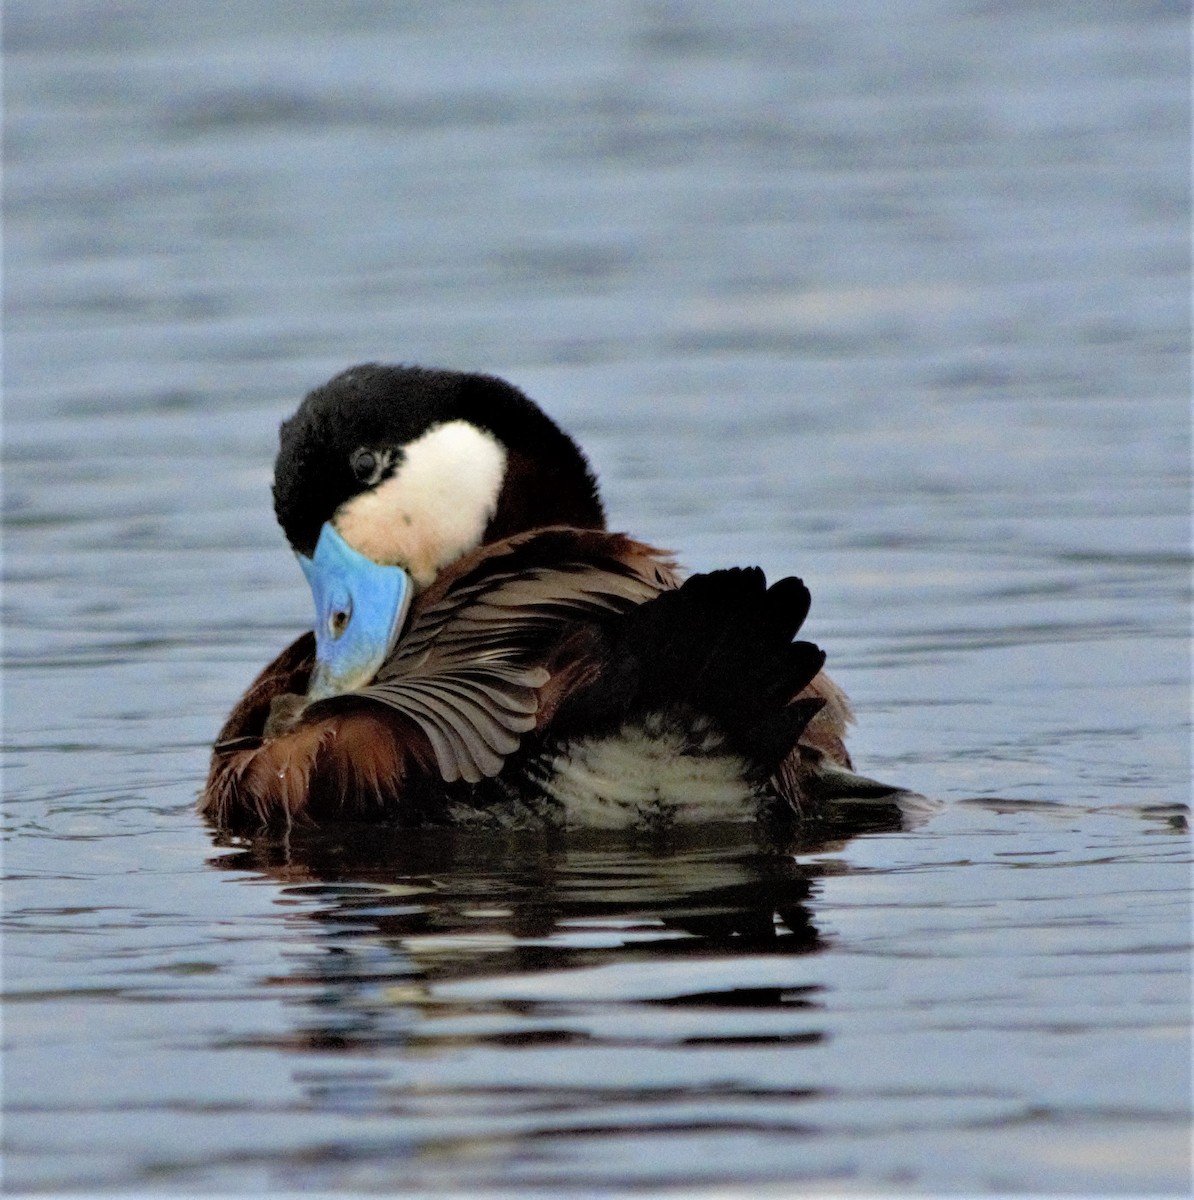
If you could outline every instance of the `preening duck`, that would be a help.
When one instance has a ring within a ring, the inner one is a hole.
[[[349,369],[310,393],[281,429],[273,490],[276,515],[309,583],[315,603],[315,625],[269,664],[234,708],[217,739],[200,808],[216,825],[238,831],[295,823],[377,818],[390,822],[660,829],[693,822],[815,815],[834,799],[894,791],[854,774],[843,740],[851,715],[845,696],[823,671],[824,653],[796,636],[809,610],[809,592],[797,577],[767,584],[759,568],[731,568],[683,579],[669,554],[607,529],[596,481],[580,448],[521,391],[494,376],[369,363]]]

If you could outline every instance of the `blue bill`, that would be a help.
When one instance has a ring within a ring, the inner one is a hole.
[[[317,656],[307,695],[312,702],[368,684],[387,657],[399,635],[412,598],[413,586],[409,575],[400,567],[379,565],[350,546],[327,521],[323,526],[313,556],[296,555],[313,593],[316,612],[315,631]]]

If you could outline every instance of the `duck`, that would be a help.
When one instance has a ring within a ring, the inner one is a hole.
[[[815,820],[847,798],[866,800],[900,790],[856,774],[844,741],[853,715],[844,691],[824,672],[825,652],[797,636],[810,609],[810,591],[795,575],[769,583],[759,567],[733,567],[685,576],[672,554],[609,528],[596,477],[579,445],[520,389],[496,376],[429,367],[368,363],[349,368],[308,393],[280,430],[273,484],[274,514],[311,588],[314,624],[263,669],[234,707],[215,740],[199,810],[216,827],[235,833],[360,821],[497,828],[662,830],[705,823]]]

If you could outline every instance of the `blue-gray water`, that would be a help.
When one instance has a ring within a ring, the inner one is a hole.
[[[4,1186],[25,1191],[596,1190],[646,1185],[847,1192],[1184,1192],[1190,1185],[1188,174],[1187,6],[1178,3],[772,2],[435,4],[10,0],[5,5]],[[308,388],[367,358],[482,369],[511,377],[580,438],[600,470],[614,524],[674,549],[690,568],[750,562],[807,579],[815,600],[808,626],[860,713],[853,745],[860,768],[946,801],[935,820],[761,859],[744,839],[696,836],[673,843],[413,836],[218,845],[192,811],[212,734],[245,683],[307,620],[308,595],[270,513],[268,485],[276,426]]]

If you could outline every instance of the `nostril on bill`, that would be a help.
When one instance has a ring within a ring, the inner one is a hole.
[[[348,625],[351,617],[351,608],[333,610],[329,615],[327,622],[328,631],[332,639],[337,639],[342,636]]]

